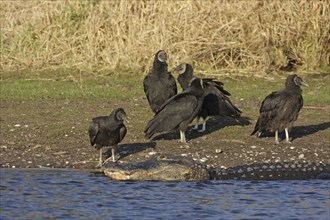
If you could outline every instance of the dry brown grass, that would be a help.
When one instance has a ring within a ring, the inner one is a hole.
[[[158,49],[164,49],[170,54],[170,67],[181,62],[191,62],[200,69],[209,70],[226,69],[234,71],[241,70],[263,70],[286,64],[287,60],[283,51],[290,50],[292,54],[305,62],[302,68],[308,70],[329,66],[330,62],[330,10],[329,1],[288,0],[284,1],[149,1],[142,0],[104,1],[95,0],[85,1],[18,1],[1,1],[1,68],[5,71],[9,70],[67,68],[100,72],[118,70],[125,70],[141,73],[149,69],[153,55]]]

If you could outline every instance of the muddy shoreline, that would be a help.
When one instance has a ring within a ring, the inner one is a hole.
[[[1,168],[60,168],[93,169],[98,160],[98,151],[90,146],[87,131],[89,120],[96,115],[101,115],[116,106],[124,107],[130,118],[127,135],[119,147],[120,163],[144,161],[156,152],[167,153],[173,153],[177,155],[186,156],[203,163],[212,168],[224,168],[256,163],[298,162],[330,164],[330,140],[329,133],[330,123],[328,114],[323,112],[329,112],[330,106],[316,106],[312,108],[305,106],[291,132],[292,143],[287,145],[284,141],[275,146],[273,134],[268,137],[259,138],[249,135],[254,127],[255,119],[248,117],[249,111],[244,111],[242,121],[236,121],[229,118],[213,118],[208,121],[207,129],[203,134],[191,129],[187,133],[188,145],[184,145],[178,142],[179,132],[175,131],[157,136],[152,141],[144,140],[143,135],[143,129],[146,122],[151,116],[145,98],[134,98],[134,104],[123,101],[115,103],[102,99],[91,102],[82,99],[78,100],[62,100],[6,101],[1,102],[1,131],[0,154]],[[257,109],[258,102],[254,100],[242,101],[238,104],[241,109],[246,110],[250,106],[255,106],[250,111]],[[284,138],[283,133],[279,137]]]

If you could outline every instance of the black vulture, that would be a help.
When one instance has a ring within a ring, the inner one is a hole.
[[[149,121],[145,129],[145,137],[150,139],[154,134],[173,130],[178,128],[180,131],[180,140],[182,143],[186,143],[185,131],[190,123],[196,116],[200,110],[202,105],[203,95],[203,81],[198,78],[193,78],[190,82],[189,87],[184,91],[174,96],[167,101],[159,110],[155,115],[154,118]]]
[[[251,135],[257,133],[259,138],[263,132],[275,132],[275,143],[278,144],[279,143],[278,136],[278,132],[285,130],[286,140],[287,143],[290,143],[289,136],[289,132],[292,127],[294,122],[297,120],[299,112],[303,105],[303,100],[301,86],[303,85],[308,86],[299,76],[295,75],[289,75],[286,80],[284,89],[279,91],[273,92],[264,99],[262,103],[259,111],[260,115],[258,119],[254,129]]]
[[[219,81],[213,79],[207,78],[203,80],[204,93],[205,98],[204,98],[202,107],[200,111],[197,116],[197,121],[195,129],[198,129],[200,116],[203,118],[203,126],[200,132],[204,132],[206,128],[206,122],[209,116],[227,116],[232,117],[236,119],[241,116],[241,111],[236,107],[234,105],[229,99],[230,93],[223,88],[223,83]],[[188,83],[193,77],[193,69],[191,65],[186,63],[182,63],[173,70],[176,71],[180,74],[177,79],[183,90],[187,88]]]
[[[166,51],[160,50],[155,55],[152,69],[150,73],[145,77],[143,83],[144,87],[144,91],[146,95],[149,104],[153,112],[156,113],[165,102],[170,98],[177,94],[177,87],[175,79],[170,72],[168,72],[167,56]]]
[[[122,141],[126,134],[127,130],[124,124],[124,120],[126,119],[126,114],[123,108],[117,108],[108,116],[101,116],[93,118],[90,124],[88,132],[89,132],[90,141],[91,145],[100,150],[100,154],[99,163],[96,167],[101,167],[103,163],[102,160],[102,147],[106,146],[110,146],[112,151],[112,161],[114,162],[116,161],[115,156],[117,148],[118,143]]]

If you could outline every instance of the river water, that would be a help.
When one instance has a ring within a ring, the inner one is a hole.
[[[326,219],[330,219],[330,180],[282,181],[214,181],[192,182],[167,182],[145,181],[113,181],[104,176],[92,174],[86,171],[50,169],[0,169],[1,184],[0,185],[1,201],[0,220],[11,219]]]

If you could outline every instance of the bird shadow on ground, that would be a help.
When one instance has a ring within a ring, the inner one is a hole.
[[[318,132],[319,131],[325,130],[330,128],[330,122],[324,122],[324,123],[313,125],[297,126],[293,127],[291,132],[289,132],[289,134],[291,141],[295,140],[295,139],[310,135]],[[263,132],[260,137],[260,138],[269,137],[274,137],[274,132]],[[279,136],[280,141],[283,140],[285,140],[285,133],[280,131]]]
[[[325,130],[330,128],[330,122],[326,122],[314,125],[299,126],[293,127],[292,131],[290,135],[292,139],[292,140],[306,136],[316,133],[319,131]]]
[[[118,153],[120,156],[120,158],[123,158],[133,154],[135,154],[139,152],[143,151],[149,148],[151,148],[155,149],[156,146],[156,142],[146,142],[144,143],[138,143],[120,144],[118,147]],[[110,149],[106,152],[108,154],[106,155],[111,155],[111,149]]]
[[[246,126],[252,123],[250,121],[251,119],[247,117],[242,117],[237,120],[227,117],[211,117],[206,123],[206,130],[203,132],[197,132],[199,131],[193,129],[195,125],[192,125],[187,128],[186,135],[187,141],[198,138],[202,136],[210,134],[227,126]],[[179,131],[175,130],[167,133],[160,134],[154,137],[152,140],[167,140],[180,139]],[[199,129],[203,128],[200,124]]]

